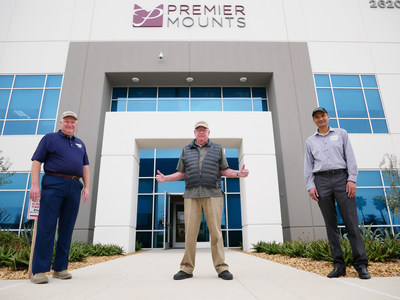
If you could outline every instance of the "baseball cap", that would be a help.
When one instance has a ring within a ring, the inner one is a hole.
[[[207,128],[208,130],[209,126],[208,128],[208,123],[205,121],[199,121],[195,123],[195,129],[201,126]]]
[[[314,109],[312,113],[312,117],[313,117],[315,113],[319,112],[323,112],[328,114],[327,110],[325,108],[321,107],[318,107]]]
[[[67,117],[72,117],[76,119],[77,121],[78,119],[78,118],[77,114],[71,111],[65,111],[64,113],[63,111],[62,117],[63,119]]]

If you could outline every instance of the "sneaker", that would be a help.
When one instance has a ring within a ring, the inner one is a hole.
[[[72,277],[72,275],[71,274],[66,271],[68,270],[65,270],[61,271],[53,271],[53,278],[66,279],[71,279]]]
[[[233,279],[233,275],[227,270],[225,270],[218,274],[218,277],[223,279],[224,280],[231,280]]]
[[[31,282],[35,284],[44,284],[49,282],[47,281],[49,281],[47,276],[43,273],[36,273],[31,276]]]
[[[176,280],[181,280],[189,278],[192,278],[193,276],[193,274],[189,274],[181,270],[178,273],[173,276],[173,279]]]

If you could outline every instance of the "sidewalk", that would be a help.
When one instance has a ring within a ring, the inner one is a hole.
[[[42,285],[36,285],[27,280],[6,280],[0,281],[0,299],[97,299],[146,299],[205,299],[209,300],[218,299],[238,299],[242,300],[261,299],[313,299],[334,300],[359,299],[365,300],[372,299],[400,299],[400,277],[382,278],[373,278],[369,280],[362,280],[355,278],[349,278],[331,279],[242,253],[230,250],[226,250],[226,260],[235,278],[231,281],[225,281],[219,278],[213,268],[210,249],[198,249],[196,260],[196,267],[193,278],[175,282],[172,277],[179,269],[179,264],[183,254],[183,250],[154,250],[71,271],[73,276],[72,280],[62,280],[50,278],[50,283]]]

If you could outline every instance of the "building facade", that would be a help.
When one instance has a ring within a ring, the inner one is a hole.
[[[323,220],[316,203],[310,200],[304,184],[303,165],[305,139],[316,130],[310,112],[318,105],[326,107],[331,117],[330,126],[348,129],[360,171],[358,183],[357,205],[360,223],[399,232],[400,220],[378,196],[385,198],[389,186],[378,166],[386,152],[400,156],[399,86],[400,78],[400,1],[342,0],[338,1],[296,0],[214,1],[111,1],[101,0],[75,1],[25,0],[17,1],[5,0],[0,5],[0,151],[13,163],[9,171],[15,172],[8,183],[0,186],[0,226],[19,231],[27,221],[31,157],[43,134],[57,130],[61,113],[68,109],[79,114],[77,136],[85,141],[90,161],[91,179],[91,198],[86,204],[82,202],[74,234],[74,240],[118,244],[131,253],[138,241],[146,248],[182,247],[182,197],[184,181],[159,185],[155,180],[156,169],[167,174],[175,171],[181,148],[193,138],[193,124],[199,120],[208,120],[211,130],[210,138],[224,147],[231,166],[237,168],[245,164],[251,175],[241,180],[223,178],[224,206],[223,230],[226,247],[240,247],[249,250],[256,241],[312,240],[326,238]],[[206,222],[202,222],[199,247],[208,247],[209,240]]]

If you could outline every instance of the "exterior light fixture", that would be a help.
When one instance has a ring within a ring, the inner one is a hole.
[[[140,81],[140,79],[136,77],[133,77],[132,80],[132,82],[136,83]]]
[[[189,84],[190,83],[194,81],[195,80],[191,77],[187,77],[186,80]]]
[[[244,83],[245,81],[246,83],[247,79],[246,77],[242,77],[238,80],[240,80],[240,82]]]

